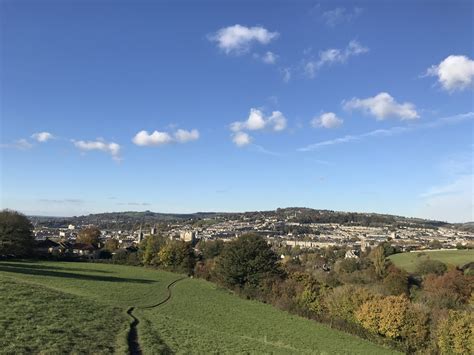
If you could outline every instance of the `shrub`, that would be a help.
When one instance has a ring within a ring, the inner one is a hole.
[[[391,339],[403,341],[409,350],[420,349],[427,341],[429,333],[429,319],[427,314],[421,307],[411,304],[406,296],[401,295],[399,296],[390,296],[382,298],[376,298],[363,304],[356,313],[356,319],[363,327],[372,332],[386,337]]]
[[[448,316],[444,318],[438,323],[437,332],[437,344],[441,354],[468,354],[472,352],[474,344],[474,314],[469,311],[449,311]]]
[[[427,276],[423,283],[423,288],[422,297],[429,306],[433,307],[453,309],[459,308],[468,302],[472,292],[472,284],[474,277],[468,275],[464,275],[460,270],[451,270],[444,274],[445,275],[438,276],[431,274]]]
[[[334,289],[325,296],[325,304],[329,314],[332,317],[339,318],[351,322],[356,322],[355,312],[359,309],[362,304],[374,299],[377,296],[372,292],[365,288],[351,285],[344,285]]]
[[[440,275],[444,274],[447,270],[447,266],[442,262],[438,260],[436,260],[426,259],[419,262],[416,266],[416,273],[420,275],[424,275],[433,274]]]
[[[397,268],[393,266],[390,266],[387,276],[383,279],[383,285],[384,289],[388,294],[393,295],[408,294],[408,274],[404,271]]]

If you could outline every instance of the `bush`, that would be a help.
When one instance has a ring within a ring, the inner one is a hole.
[[[427,276],[423,283],[423,291],[420,297],[431,307],[452,309],[461,308],[468,302],[472,292],[472,286],[474,277],[468,275],[464,275],[460,270],[452,270],[440,276],[438,276],[431,274]]]
[[[448,316],[438,322],[437,333],[437,344],[441,354],[467,354],[472,353],[474,342],[474,314],[469,311],[449,311]]]
[[[429,331],[429,319],[428,315],[421,306],[411,304],[406,296],[401,295],[399,296],[390,296],[383,298],[376,298],[363,304],[356,313],[356,319],[362,326],[371,332],[384,336],[391,339],[403,341],[406,345],[408,350],[411,351],[422,348],[428,339]]]
[[[388,272],[387,276],[383,279],[383,285],[384,289],[388,294],[393,295],[408,294],[408,274],[404,271],[397,268],[393,266],[390,266]]]
[[[438,260],[436,260],[426,259],[419,262],[416,266],[416,273],[420,275],[424,275],[433,274],[440,275],[444,274],[447,270],[447,266],[442,262]]]
[[[3,255],[30,256],[33,250],[34,239],[32,233],[33,226],[32,225],[26,216],[15,211],[7,210],[2,210],[0,213],[0,257]]]
[[[362,304],[374,299],[377,296],[372,292],[365,288],[351,285],[344,285],[334,289],[325,296],[325,304],[329,314],[332,317],[339,318],[349,322],[356,322],[355,312],[360,308]]]

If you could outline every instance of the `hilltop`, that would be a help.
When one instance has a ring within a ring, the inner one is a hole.
[[[35,224],[53,227],[66,227],[70,224],[77,225],[85,225],[92,224],[104,229],[111,228],[131,229],[140,224],[171,223],[190,223],[201,220],[235,220],[244,219],[275,218],[283,220],[289,220],[299,223],[336,223],[344,225],[350,225],[371,226],[375,227],[384,226],[400,227],[405,226],[425,228],[433,228],[443,226],[453,226],[463,230],[474,230],[474,223],[456,224],[450,224],[446,222],[384,214],[372,213],[348,212],[294,207],[265,211],[233,212],[200,212],[183,214],[171,213],[163,213],[148,211],[142,211],[110,212],[69,217],[57,217],[29,216]]]

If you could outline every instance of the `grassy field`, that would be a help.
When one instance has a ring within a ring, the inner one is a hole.
[[[369,342],[329,328],[312,321],[291,315],[259,302],[247,301],[202,280],[184,279],[173,287],[171,300],[158,308],[144,308],[166,298],[166,286],[181,275],[137,267],[84,263],[39,262],[0,262],[0,353],[113,353],[127,353],[126,337],[131,320],[125,312],[130,307],[135,307],[134,314],[139,319],[138,330],[138,340],[144,354],[171,353],[270,353],[384,354],[392,352]]]
[[[462,266],[463,265],[470,262],[474,262],[474,250],[443,250],[441,251],[432,251],[405,253],[391,255],[389,258],[395,265],[409,272],[414,272],[418,263],[423,260],[429,259],[434,260],[438,260],[448,265]]]
[[[141,330],[144,337],[144,343],[151,347],[152,333],[160,334],[160,338],[170,349],[178,349],[183,353],[195,352],[200,353],[233,353],[237,348],[239,352],[285,354],[295,353],[318,354],[382,354],[385,350],[368,342],[329,328],[321,324],[282,312],[271,306],[259,302],[240,299],[225,290],[218,288],[213,284],[200,280],[186,279],[175,285],[172,301],[157,309],[143,310],[139,314],[150,322],[145,322]]]

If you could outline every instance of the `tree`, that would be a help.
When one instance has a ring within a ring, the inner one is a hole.
[[[361,307],[361,305],[376,298],[375,294],[366,288],[350,285],[345,285],[336,288],[326,295],[325,301],[326,307],[331,317],[339,318],[351,322],[356,322],[355,312]]]
[[[449,311],[448,316],[439,321],[437,329],[437,344],[441,354],[468,354],[472,352],[474,341],[474,313],[467,311]]]
[[[9,210],[2,210],[0,213],[0,255],[6,255],[11,254],[17,256],[26,256],[31,254],[34,243],[34,238],[32,234],[33,226],[26,216],[15,211]]]
[[[377,276],[381,278],[385,275],[386,271],[386,259],[383,246],[379,246],[377,247],[371,251],[370,255],[370,259],[371,259],[374,265]]]
[[[356,259],[350,258],[346,258],[336,262],[335,267],[335,271],[338,273],[352,273],[358,270],[359,270],[359,261]]]
[[[291,274],[290,278],[296,281],[301,287],[301,291],[297,293],[296,298],[297,303],[305,309],[317,314],[323,312],[325,307],[323,302],[324,296],[329,290],[328,286],[319,282],[316,278],[309,274],[300,272],[295,273]]]
[[[459,270],[454,269],[440,276],[429,274],[423,282],[423,289],[422,298],[425,298],[427,304],[434,307],[453,309],[459,308],[468,302],[472,292],[474,278],[473,276],[465,275]]]
[[[243,288],[246,286],[257,287],[265,277],[279,273],[279,268],[277,264],[278,257],[271,249],[270,245],[261,237],[253,234],[246,234],[227,244],[216,263],[216,271],[221,281],[228,286]]]
[[[213,241],[201,241],[198,246],[198,247],[201,252],[204,259],[211,259],[217,257],[222,251],[224,246],[224,242],[220,240],[217,240]]]
[[[110,238],[106,240],[105,245],[105,249],[110,252],[113,252],[119,248],[119,242],[117,239],[113,238]]]
[[[408,274],[404,271],[397,268],[392,265],[389,267],[387,276],[384,277],[383,284],[384,288],[389,294],[393,295],[408,294]]]
[[[428,313],[420,306],[411,304],[405,295],[391,296],[383,298],[376,298],[363,304],[356,313],[356,318],[361,325],[369,331],[386,337],[391,339],[404,341],[411,352],[422,347],[428,339],[429,331],[429,320]]]
[[[187,243],[182,241],[168,241],[160,250],[158,253],[159,263],[163,266],[174,270],[187,272],[191,272],[194,267],[195,261],[193,249],[191,243]]]
[[[444,274],[447,270],[447,266],[442,262],[438,260],[436,260],[426,259],[419,262],[416,266],[416,273],[420,275],[424,275],[433,274],[440,275]]]
[[[93,226],[92,227],[88,227],[81,230],[78,235],[77,240],[77,242],[85,244],[90,244],[96,246],[99,244],[99,237],[101,236],[101,232],[97,227]]]
[[[144,247],[143,260],[144,265],[153,265],[159,263],[158,253],[165,244],[166,243],[166,239],[158,235],[148,235],[140,247]]]

